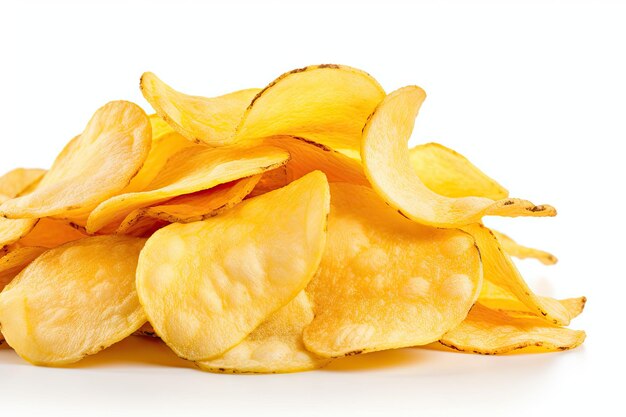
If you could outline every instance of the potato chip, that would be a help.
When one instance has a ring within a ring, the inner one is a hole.
[[[199,221],[212,217],[228,209],[241,202],[252,190],[260,179],[260,174],[236,181],[219,185],[210,189],[179,196],[159,205],[135,210],[125,217],[116,233],[126,233],[145,218],[158,219],[171,223],[177,222],[184,223]]]
[[[305,292],[301,291],[293,300],[273,314],[250,334],[240,343],[221,356],[208,361],[196,362],[202,370],[221,373],[280,373],[304,371],[319,368],[327,364],[330,360],[320,358],[309,352],[305,348],[302,341],[303,328],[310,323],[313,318],[313,311],[309,300]]]
[[[135,272],[138,255],[146,240],[119,236],[102,236],[82,239],[45,252],[24,269],[0,294],[0,324],[6,341],[21,357],[34,364],[52,366],[58,366],[75,362],[87,355],[94,354],[133,333],[147,320],[137,298],[135,287]]]
[[[151,139],[149,120],[143,111],[134,104],[122,101],[114,101],[100,108],[94,115],[81,135],[70,142],[56,159],[51,169],[45,174],[37,188],[30,194],[7,201],[0,205],[0,215],[13,218],[27,217],[32,218],[59,215],[66,217],[70,214],[76,216],[88,212],[98,204],[122,190],[141,167],[149,152]]]
[[[572,349],[582,344],[586,336],[584,331],[573,330],[557,326],[535,317],[520,318],[505,311],[498,311],[488,308],[477,303],[472,309],[466,319],[457,327],[443,336],[439,343],[458,351],[488,355],[504,354],[515,351],[524,351],[528,350],[548,352]]]
[[[488,198],[494,200],[500,200],[508,197],[508,191],[494,180],[485,174],[461,154],[438,143],[429,143],[419,145],[409,150],[409,156],[411,165],[420,180],[432,191],[443,196],[453,198],[475,196]]]
[[[291,177],[285,165],[283,165],[275,169],[267,171],[261,175],[260,179],[248,196],[248,198],[258,196],[285,186],[291,182]]]
[[[331,211],[329,219],[327,244],[319,271],[307,288],[314,305],[315,317],[304,333],[304,342],[307,349],[323,357],[337,357],[359,353],[431,343],[462,322],[478,295],[482,279],[480,256],[470,235],[457,230],[438,229],[418,224],[407,219],[388,206],[369,188],[347,184],[331,184]]]
[[[145,98],[159,115],[163,119],[177,132],[188,139],[197,143],[205,143],[212,146],[221,146],[233,143],[235,129],[240,122],[245,110],[259,91],[259,89],[247,89],[213,98],[186,95],[173,89],[162,81],[154,73],[146,72],[141,76],[140,87]]]
[[[159,141],[163,136],[168,135],[175,132],[170,125],[157,114],[150,114],[149,117],[152,133],[152,138],[153,142],[155,141]]]
[[[212,148],[202,145],[197,145],[184,149],[168,160],[164,167],[144,191],[117,195],[102,203],[92,211],[87,222],[87,233],[93,233],[110,223],[120,224],[125,217],[135,210],[163,202],[178,196],[212,188],[217,185],[258,174],[285,164],[289,158],[289,154],[283,150],[274,147],[262,146],[241,148],[235,147]]]
[[[411,163],[407,142],[411,135],[415,118],[426,95],[423,90],[415,86],[408,86],[400,89],[388,95],[371,116],[364,128],[361,149],[361,155],[365,173],[376,191],[386,202],[410,219],[423,224],[440,227],[454,227],[479,222],[484,215],[517,216],[554,216],[557,212],[553,207],[545,205],[537,206],[525,200],[507,198],[497,201],[482,197],[473,197],[451,198],[431,191],[420,179]]]
[[[365,72],[347,66],[328,64],[311,66],[290,71],[282,75],[272,82],[256,96],[248,108],[237,130],[239,140],[280,135],[289,135],[303,137],[336,150],[347,149],[359,149],[361,131],[368,117],[385,96],[385,92],[375,79]]]
[[[38,219],[9,219],[0,217],[0,255],[2,255],[2,251],[4,251],[5,247],[16,242],[29,233],[34,228],[38,221]],[[10,200],[10,198],[0,195],[0,204]]]
[[[505,234],[492,230],[492,231],[500,243],[503,250],[509,255],[521,259],[531,258],[539,261],[545,265],[551,265],[556,264],[558,260],[557,257],[548,252],[537,249],[524,246],[519,244]]]
[[[0,291],[23,269],[31,262],[48,249],[41,247],[20,247],[12,250],[7,254],[0,258]]]
[[[48,248],[53,248],[69,242],[87,237],[88,235],[73,227],[65,221],[49,218],[44,218],[39,220],[33,229],[16,243],[21,247],[26,246],[36,246]]]
[[[10,198],[16,197],[22,193],[32,185],[38,183],[39,181],[46,172],[46,170],[40,169],[34,169],[18,168],[8,172],[0,177],[0,195]]]
[[[158,231],[150,238],[141,254],[137,272],[137,287],[140,300],[155,331],[178,356],[191,360],[200,361],[215,358],[238,344],[273,313],[290,302],[307,284],[317,269],[324,249],[326,222],[329,206],[329,193],[327,180],[322,172],[313,172],[281,189],[247,200],[218,216],[199,222],[184,224],[174,223]]]
[[[557,300],[546,297],[541,297],[534,294],[522,277],[511,259],[502,248],[498,240],[490,230],[481,224],[473,224],[462,229],[471,234],[475,239],[482,256],[485,281],[494,285],[484,284],[479,298],[502,298],[493,296],[494,286],[502,292],[507,293],[519,300],[532,311],[557,325],[565,325],[569,324],[571,317],[566,308]]]

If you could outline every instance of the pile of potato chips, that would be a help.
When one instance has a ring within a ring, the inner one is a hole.
[[[551,254],[523,246],[480,223],[483,216],[555,216],[555,208],[507,196],[509,192],[459,154],[435,142],[408,149],[408,141],[425,94],[418,86],[407,86],[389,94],[367,73],[341,65],[317,65],[286,72],[263,89],[248,89],[213,98],[187,95],[173,89],[150,72],[141,76],[141,92],[157,113],[149,116],[133,102],[113,101],[98,109],[83,131],[66,145],[49,170],[18,168],[0,177],[0,328],[5,341],[23,358],[36,365],[60,366],[80,360],[134,334],[159,337],[180,357],[194,362],[203,370],[219,372],[289,372],[320,368],[334,358],[402,347],[437,346],[481,354],[566,350],[582,344],[586,333],[564,327],[584,309],[585,297],[560,300],[535,294],[524,281],[510,257],[535,258],[548,265],[557,261]]]

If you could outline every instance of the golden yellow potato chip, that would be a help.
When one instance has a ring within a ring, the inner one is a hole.
[[[164,136],[175,132],[169,124],[157,114],[150,114],[149,117],[152,133],[152,138],[153,142],[160,140]]]
[[[272,170],[267,171],[262,174],[260,179],[248,196],[248,198],[254,197],[285,186],[292,180],[290,175],[285,165],[284,165]]]
[[[58,366],[75,362],[87,355],[95,353],[135,332],[146,320],[135,291],[135,271],[139,254],[145,240],[120,236],[102,236],[78,240],[48,251],[37,258],[6,286],[0,295],[0,323],[5,340],[21,357],[34,364],[52,366]]]
[[[337,150],[348,149],[359,149],[361,131],[368,117],[385,96],[385,92],[375,79],[365,72],[347,66],[328,64],[311,66],[290,71],[282,75],[272,82],[256,96],[248,108],[237,130],[238,140],[279,135],[289,135],[303,137]]]
[[[143,191],[118,195],[102,203],[92,211],[87,222],[87,233],[94,233],[110,223],[120,223],[128,215],[135,210],[163,202],[178,196],[212,188],[217,185],[258,174],[277,167],[287,162],[290,155],[285,151],[275,147],[263,146],[241,148],[233,147],[212,148],[202,145],[195,145],[179,152],[174,156],[170,158],[159,173]]]
[[[48,249],[40,247],[21,247],[10,250],[10,252],[0,258],[0,291],[25,267],[36,258]]]
[[[493,296],[494,288],[519,300],[532,311],[557,325],[565,325],[569,324],[571,317],[569,312],[558,300],[534,294],[522,277],[512,260],[505,252],[493,232],[481,224],[474,224],[462,228],[474,237],[482,256],[484,275],[485,280],[488,284],[483,285],[480,298],[504,298],[500,296]]]
[[[39,220],[32,230],[17,242],[16,244],[20,246],[36,246],[48,248],[53,248],[69,242],[87,237],[85,233],[73,227],[65,221],[48,218],[44,218]]]
[[[273,313],[291,301],[307,284],[317,269],[324,249],[330,195],[326,178],[322,172],[313,172],[281,189],[247,200],[218,216],[199,222],[184,224],[171,224],[152,235],[141,254],[137,272],[137,287],[140,300],[155,331],[178,356],[195,361],[204,361],[223,354],[243,340]]]
[[[488,355],[503,354],[515,351],[560,351],[574,348],[582,344],[586,336],[584,331],[573,330],[557,326],[535,317],[527,317],[521,318],[507,312],[490,309],[477,303],[471,310],[466,319],[457,327],[444,335],[440,341],[441,344],[458,351]]]
[[[8,219],[0,216],[0,256],[4,253],[7,246],[16,242],[25,236],[34,228],[38,221],[38,219]],[[0,204],[11,200],[8,197],[0,195]]]
[[[235,129],[240,122],[245,110],[259,91],[259,89],[247,89],[213,98],[186,95],[173,89],[162,81],[154,73],[146,72],[141,76],[140,87],[143,95],[160,117],[164,120],[177,132],[188,139],[197,143],[204,143],[214,146],[233,144]]]
[[[545,265],[551,265],[556,264],[558,260],[556,256],[548,252],[537,249],[524,246],[519,244],[507,235],[493,230],[492,231],[500,243],[505,252],[509,255],[521,259],[531,258],[538,260]]]
[[[27,195],[7,201],[0,205],[0,215],[13,218],[25,217],[32,218],[60,215],[64,217],[77,217],[88,212],[100,203],[123,189],[142,166],[150,150],[151,136],[149,119],[137,105],[122,101],[114,101],[100,108],[94,115],[81,135],[70,142],[56,159],[52,167],[44,176],[35,190]]]
[[[46,170],[40,169],[34,169],[18,168],[8,172],[0,177],[0,195],[10,198],[20,195],[32,185],[38,183],[39,181],[46,172]]]
[[[210,189],[179,196],[159,205],[135,210],[125,217],[116,233],[126,233],[136,226],[142,227],[147,221],[153,223],[152,219],[159,219],[171,223],[177,222],[188,223],[203,220],[214,216],[228,209],[241,202],[252,190],[258,182],[261,175],[257,175],[217,186]]]
[[[320,358],[306,350],[302,341],[303,328],[310,323],[313,318],[313,311],[309,300],[305,292],[301,291],[293,300],[272,315],[251,333],[240,343],[221,356],[207,361],[197,362],[201,370],[222,373],[282,373],[304,371],[319,368],[327,364],[330,360]]]
[[[361,155],[365,173],[377,193],[389,204],[407,217],[419,223],[440,227],[454,227],[479,222],[484,215],[517,216],[554,216],[557,212],[553,207],[545,205],[537,206],[525,200],[507,198],[497,201],[482,197],[472,197],[450,198],[432,191],[423,183],[412,165],[407,144],[412,132],[415,118],[426,95],[423,90],[415,86],[408,86],[400,89],[388,95],[371,116],[364,128],[361,146]]]
[[[503,199],[508,197],[508,191],[494,180],[485,174],[461,154],[438,143],[429,143],[420,145],[409,150],[410,163],[422,183],[432,191],[443,196],[454,198],[473,196],[483,197],[495,200]]]
[[[445,333],[461,323],[478,296],[482,279],[480,256],[470,235],[458,230],[437,229],[412,222],[388,206],[369,188],[341,183],[331,184],[331,212],[329,218],[327,244],[319,270],[307,288],[314,305],[315,317],[304,333],[304,342],[307,349],[323,357],[335,357],[387,349],[427,344],[437,340]]]

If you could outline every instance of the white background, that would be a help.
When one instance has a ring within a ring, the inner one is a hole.
[[[617,412],[623,401],[624,356],[625,236],[623,200],[625,176],[623,143],[626,138],[626,9],[616,2],[443,2],[420,5],[386,0],[377,2],[244,3],[103,1],[99,3],[0,2],[0,172],[19,166],[47,167],[64,144],[82,129],[95,109],[111,99],[129,99],[149,109],[138,90],[139,75],[149,69],[183,92],[211,96],[246,87],[262,87],[284,71],[313,63],[342,63],[364,69],[376,77],[388,92],[407,84],[418,84],[430,94],[419,116],[412,143],[437,140],[461,152],[508,188],[513,196],[555,205],[560,211],[555,219],[487,219],[489,223],[523,242],[555,252],[561,260],[557,266],[547,268],[528,260],[520,263],[534,289],[558,297],[587,295],[587,310],[571,327],[587,330],[588,340],[576,351],[532,356],[486,357],[408,349],[338,361],[327,370],[293,375],[261,376],[210,375],[188,368],[159,344],[136,339],[125,341],[71,369],[50,369],[28,366],[9,349],[0,349],[0,412],[4,415],[110,415],[114,412],[141,415],[320,415],[449,415],[454,412],[465,415],[574,415],[585,412]]]

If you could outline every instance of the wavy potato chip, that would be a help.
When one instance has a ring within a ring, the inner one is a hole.
[[[458,351],[488,355],[504,354],[516,351],[542,351],[546,352],[568,350],[576,347],[583,343],[586,336],[584,331],[573,330],[557,326],[535,317],[519,317],[506,311],[496,311],[477,303],[472,309],[466,319],[456,328],[444,335],[440,341],[443,345]]]
[[[232,182],[219,185],[210,189],[179,196],[159,205],[135,210],[128,215],[117,229],[117,233],[126,233],[136,228],[141,228],[147,223],[154,223],[152,219],[157,219],[171,223],[177,222],[182,223],[188,223],[203,220],[215,216],[239,203],[249,194],[259,181],[261,175],[256,175]]]
[[[303,137],[336,150],[347,149],[358,149],[362,129],[368,117],[385,96],[385,92],[375,79],[365,72],[347,66],[328,64],[310,66],[293,70],[282,75],[272,82],[254,97],[237,129],[237,140],[282,135]]]
[[[65,221],[48,218],[44,218],[39,220],[32,230],[17,242],[16,244],[20,246],[32,246],[37,247],[53,248],[72,241],[84,238],[88,236],[81,231],[73,227]]]
[[[330,195],[326,178],[322,172],[313,172],[281,189],[247,200],[218,216],[199,222],[184,224],[172,224],[158,231],[150,238],[141,254],[137,271],[137,287],[140,300],[155,331],[177,355],[190,360],[203,361],[220,356],[243,340],[273,313],[290,302],[307,284],[317,269],[324,249]]]
[[[305,292],[301,291],[293,300],[272,315],[251,333],[240,343],[221,356],[207,361],[196,362],[202,370],[221,373],[280,373],[304,371],[320,368],[328,363],[328,359],[319,358],[305,349],[302,340],[303,328],[310,323],[313,318],[313,310]]]
[[[458,230],[437,229],[412,222],[388,206],[369,188],[339,183],[331,185],[331,208],[326,249],[318,272],[307,288],[314,305],[315,317],[304,333],[304,342],[307,349],[323,357],[335,357],[387,349],[427,344],[437,340],[444,334],[461,323],[478,296],[482,279],[480,256],[470,235]]]
[[[21,194],[31,186],[39,182],[47,170],[39,169],[17,168],[10,171],[1,176],[0,177],[0,195],[10,198],[13,198]]]
[[[92,211],[87,221],[87,232],[92,233],[96,232],[108,224],[113,223],[118,224],[128,215],[135,210],[163,202],[178,196],[212,188],[217,185],[258,174],[277,167],[287,162],[290,155],[285,151],[275,147],[263,146],[241,148],[235,147],[212,148],[202,145],[196,145],[189,148],[184,149],[168,160],[166,164],[144,191],[117,195],[102,203]]]
[[[531,258],[539,261],[545,265],[552,265],[557,263],[558,261],[557,257],[550,253],[545,251],[524,246],[519,244],[507,235],[496,231],[492,230],[493,233],[506,253],[511,256],[521,259]]]
[[[75,362],[87,355],[96,353],[136,331],[146,320],[135,290],[135,271],[139,254],[145,240],[136,238],[116,236],[101,236],[78,240],[45,252],[24,269],[0,294],[0,324],[6,341],[20,356],[33,364],[51,366],[58,366]]]
[[[150,149],[151,137],[149,119],[137,105],[123,101],[113,101],[102,107],[95,113],[82,134],[71,141],[59,155],[51,168],[44,176],[35,190],[27,195],[7,201],[0,205],[0,215],[13,218],[27,217],[32,218],[60,215],[64,217],[72,216],[77,217],[88,212],[100,203],[123,189],[142,166]]]
[[[554,216],[557,212],[553,207],[545,205],[536,206],[529,201],[509,198],[497,201],[482,197],[468,197],[452,198],[433,192],[421,180],[412,165],[407,144],[412,132],[416,116],[427,94],[420,88],[413,85],[399,89],[388,95],[376,109],[364,127],[361,148],[361,157],[365,173],[377,193],[389,204],[410,219],[423,224],[439,227],[456,227],[479,222],[484,215],[514,216]]]
[[[434,192],[446,197],[455,198],[472,196],[483,197],[495,200],[503,199],[508,197],[508,191],[494,180],[485,174],[461,154],[438,143],[429,143],[416,146],[409,150],[410,164],[424,185]]]
[[[235,130],[245,111],[260,89],[250,89],[242,90],[214,98],[209,98],[188,95],[175,90],[166,84],[151,72],[146,72],[141,76],[140,87],[143,95],[160,117],[164,120],[177,132],[188,139],[197,143],[205,143],[212,146],[221,146],[233,143]]]

